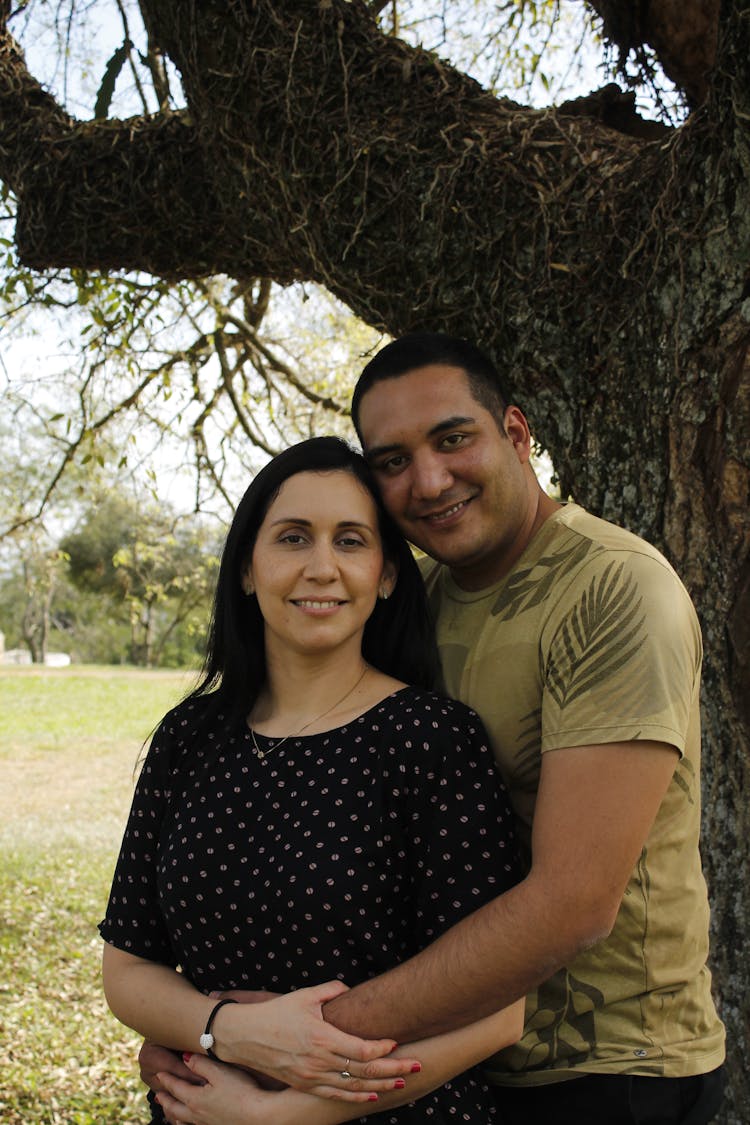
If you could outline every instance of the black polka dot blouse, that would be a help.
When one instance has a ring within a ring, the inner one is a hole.
[[[347,725],[321,734],[290,738],[274,751],[276,740],[254,735],[265,758],[259,760],[248,728],[227,726],[220,715],[208,720],[206,700],[187,700],[167,715],[156,732],[138,782],[101,931],[104,940],[134,955],[180,968],[199,990],[262,989],[285,992],[338,977],[351,986],[412,956],[457,921],[510,887],[519,879],[512,816],[481,721],[464,705],[417,689],[404,687]],[[414,1104],[363,1119],[374,1125],[461,1122],[484,1125],[497,1119],[494,1098],[476,1071],[470,1071]]]

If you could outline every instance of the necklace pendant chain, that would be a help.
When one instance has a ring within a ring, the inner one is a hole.
[[[334,711],[352,695],[361,684],[369,670],[367,665],[355,683],[344,695],[322,713],[314,717],[292,734],[284,736],[277,741],[272,743],[265,751],[260,749],[256,739],[255,732],[251,725],[250,730],[254,751],[259,761],[263,762],[268,755],[277,749],[290,738],[295,738]]]

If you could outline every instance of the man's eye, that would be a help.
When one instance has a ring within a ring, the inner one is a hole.
[[[379,471],[387,473],[398,472],[404,465],[407,459],[402,455],[394,455],[379,463],[376,467]]]
[[[462,443],[465,439],[465,435],[461,433],[453,433],[444,436],[441,442],[442,446],[454,447]]]

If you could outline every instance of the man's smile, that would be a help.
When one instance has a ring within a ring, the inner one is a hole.
[[[475,497],[469,497],[455,502],[448,507],[416,514],[414,518],[420,519],[434,525],[449,521],[450,520],[465,509]]]

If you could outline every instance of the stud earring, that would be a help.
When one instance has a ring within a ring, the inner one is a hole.
[[[379,595],[382,600],[387,600],[389,596],[389,592],[387,590],[385,586],[380,588]]]

